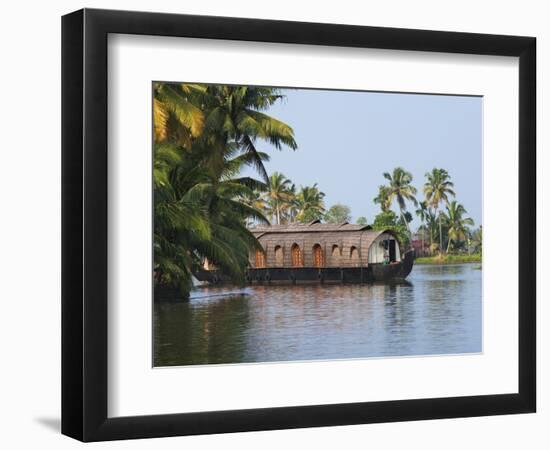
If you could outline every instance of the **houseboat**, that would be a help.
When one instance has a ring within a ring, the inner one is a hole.
[[[359,283],[405,279],[412,270],[414,259],[414,251],[403,251],[396,235],[392,230],[373,230],[370,226],[346,223],[336,224],[329,224],[314,221],[304,224],[272,225],[254,227],[250,230],[260,243],[261,248],[250,252],[246,279],[248,283],[269,284],[296,283]],[[207,264],[197,275],[198,280],[216,283],[226,281],[224,276]]]

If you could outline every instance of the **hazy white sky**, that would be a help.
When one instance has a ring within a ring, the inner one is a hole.
[[[454,183],[458,201],[463,204],[477,226],[481,224],[482,124],[482,98],[476,97],[313,90],[300,89],[296,90],[283,89],[286,99],[270,108],[268,113],[292,126],[299,147],[295,152],[286,148],[279,152],[268,144],[258,142],[258,148],[271,154],[271,161],[266,164],[267,172],[281,171],[297,185],[311,185],[316,182],[324,193],[327,208],[336,203],[344,203],[351,208],[354,221],[358,216],[366,216],[370,224],[380,208],[372,202],[380,185],[385,183],[382,173],[400,165],[412,173],[419,198],[423,197],[422,188],[425,181],[425,173],[435,167],[448,169]],[[408,207],[415,218],[413,223],[416,227],[420,223],[414,214],[414,205]]]

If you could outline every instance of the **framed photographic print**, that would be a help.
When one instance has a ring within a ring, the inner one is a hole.
[[[82,9],[62,18],[63,169],[62,433],[84,441],[108,440],[535,412],[536,399],[536,193],[535,38],[325,24]]]

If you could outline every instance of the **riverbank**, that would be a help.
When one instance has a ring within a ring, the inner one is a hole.
[[[481,263],[482,259],[481,254],[463,255],[457,255],[447,254],[445,255],[439,255],[428,257],[419,257],[415,259],[415,264],[450,264],[473,263]]]

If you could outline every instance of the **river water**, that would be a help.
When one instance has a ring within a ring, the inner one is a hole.
[[[154,366],[160,366],[337,359],[482,352],[482,272],[476,265],[468,264],[451,265],[416,265],[406,282],[394,284],[309,286],[272,286],[201,288],[193,291],[190,302],[164,303],[156,304],[154,308]]]

